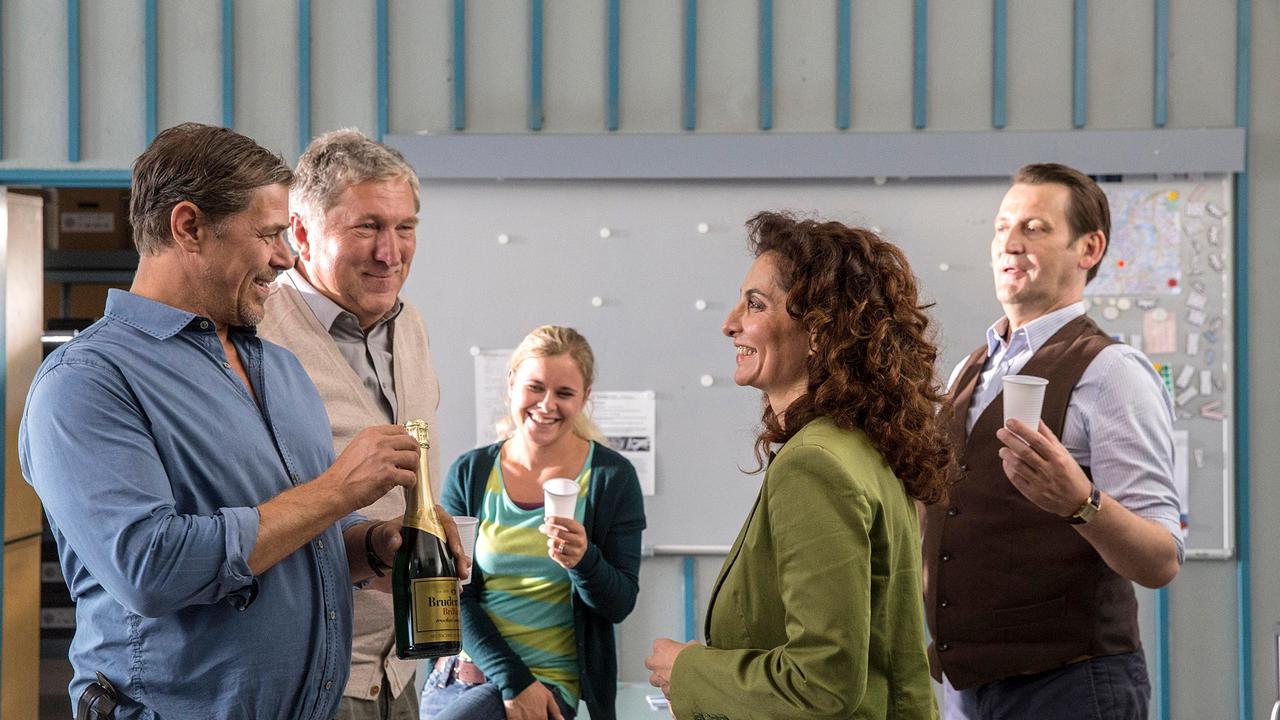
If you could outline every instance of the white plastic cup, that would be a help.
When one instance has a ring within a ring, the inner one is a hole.
[[[464,552],[468,557],[472,558],[474,567],[474,555],[478,524],[478,518],[467,516],[455,516],[453,519],[457,528]],[[462,585],[468,585],[471,581],[470,574],[465,580],[461,581]]]
[[[550,517],[554,516],[571,518],[575,516],[576,505],[580,487],[576,481],[565,478],[555,478],[547,480],[543,485],[544,493],[544,517]]]
[[[1025,375],[1008,375],[1003,377],[1003,403],[1004,419],[1006,423],[1013,418],[1018,420],[1034,430],[1038,430],[1045,390],[1049,380],[1040,377]]]

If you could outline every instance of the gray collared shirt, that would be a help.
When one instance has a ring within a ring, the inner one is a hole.
[[[292,283],[316,317],[335,342],[344,359],[359,378],[374,403],[389,424],[395,422],[396,395],[394,382],[392,345],[394,332],[393,322],[404,306],[398,299],[393,308],[375,323],[367,333],[362,328],[357,317],[317,290],[294,267],[283,274],[284,281]]]

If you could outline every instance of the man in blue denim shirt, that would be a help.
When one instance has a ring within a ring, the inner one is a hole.
[[[104,318],[49,356],[30,389],[19,438],[22,469],[44,503],[66,581],[77,604],[77,630],[69,653],[75,672],[69,688],[73,704],[101,671],[120,694],[116,718],[288,718],[330,720],[346,683],[351,642],[351,583],[370,577],[366,546],[388,562],[399,543],[399,521],[374,526],[352,512],[396,487],[414,484],[418,446],[400,426],[385,425],[362,430],[335,462],[327,416],[314,386],[294,356],[254,334],[273,278],[293,263],[283,235],[289,223],[287,196],[293,174],[278,156],[230,130],[188,123],[162,132],[134,164],[130,215],[141,260],[130,292],[111,290]]]

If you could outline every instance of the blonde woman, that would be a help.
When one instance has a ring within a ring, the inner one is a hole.
[[[606,445],[584,411],[594,379],[594,358],[586,339],[569,327],[541,326],[522,341],[508,364],[509,426],[497,443],[465,453],[450,467],[443,492],[443,504],[450,513],[480,518],[472,578],[461,599],[464,655],[440,661],[424,689],[423,713],[433,720],[572,720],[581,699],[594,720],[613,720],[617,671],[613,627],[630,613],[637,597],[641,534],[646,522],[636,472],[629,462]],[[560,477],[575,479],[581,488],[574,516],[543,519],[543,482]]]

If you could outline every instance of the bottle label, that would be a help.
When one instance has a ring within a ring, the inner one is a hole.
[[[460,634],[457,578],[442,577],[444,578],[421,578],[412,580],[411,589],[412,618],[411,641],[414,645],[425,643],[459,642]]]

